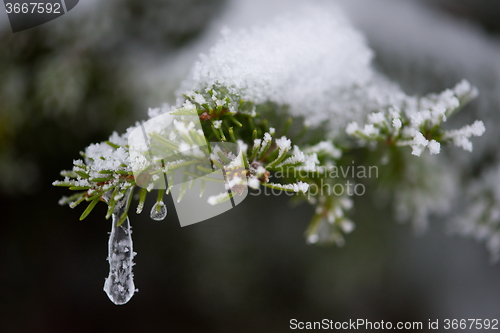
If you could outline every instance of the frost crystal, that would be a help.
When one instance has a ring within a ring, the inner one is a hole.
[[[359,127],[357,123],[356,122],[352,122],[348,124],[346,128],[346,133],[349,135],[354,135],[358,130],[359,132]]]
[[[450,219],[449,224],[449,228],[452,232],[466,237],[470,237],[486,243],[486,246],[490,252],[492,261],[500,261],[500,166],[497,165],[486,170],[480,178],[472,180],[467,184],[470,190],[463,195],[469,204],[467,206],[463,205],[457,214]]]
[[[428,144],[429,141],[426,139],[425,138],[421,132],[417,132],[417,133],[414,137],[413,143],[412,146],[413,149],[412,154],[418,156],[420,156],[423,150]]]
[[[460,129],[456,130],[452,130],[445,133],[445,138],[452,140],[455,146],[460,147],[468,151],[472,151],[472,142],[468,139],[473,136],[482,136],[485,131],[485,127],[482,121],[477,120],[471,125],[467,125]]]
[[[431,140],[428,144],[428,148],[431,154],[435,155],[440,153],[441,147],[440,143],[435,140]]]
[[[237,140],[237,143],[240,150],[241,151],[245,153],[247,153],[248,147],[247,143],[246,145],[242,140]]]
[[[384,122],[385,120],[384,114],[381,112],[373,112],[375,113],[371,113],[368,117],[368,121],[371,123],[378,124]]]
[[[286,138],[284,135],[282,138],[278,139],[275,140],[277,147],[278,145],[279,151],[279,157],[283,156],[289,150],[291,146],[291,140]]]
[[[269,183],[269,186],[273,187],[273,188],[286,190],[291,191],[298,193],[301,192],[301,193],[305,193],[307,192],[309,188],[309,184],[301,181],[298,181],[300,182],[289,184],[285,184]]]
[[[215,205],[223,202],[229,199],[230,199],[229,195],[226,191],[225,193],[221,193],[217,195],[211,196],[208,198],[207,202],[211,205]]]
[[[365,125],[362,131],[363,134],[369,137],[373,136],[377,136],[379,133],[379,129],[374,127],[374,125],[372,124],[369,124]]]
[[[316,154],[316,159],[318,154],[319,155],[323,155],[324,154],[334,159],[338,159],[342,157],[342,150],[341,150],[333,145],[332,142],[328,141],[322,141],[314,145],[306,148],[304,151],[309,154]]]
[[[214,128],[219,129],[221,128],[222,121],[220,120],[216,120],[213,122]]]
[[[256,177],[250,177],[248,180],[248,185],[249,187],[254,189],[258,189],[260,185],[260,182],[258,178]]]
[[[431,155],[439,154],[441,149],[441,143],[450,143],[472,152],[472,142],[468,139],[472,136],[480,136],[486,131],[483,122],[477,121],[460,129],[447,131],[441,128],[442,124],[453,114],[477,95],[477,90],[473,87],[467,81],[463,80],[452,89],[448,89],[439,94],[432,94],[422,97],[408,96],[399,91],[381,90],[381,96],[389,97],[390,106],[383,107],[385,102],[380,98],[378,107],[385,110],[381,112],[374,112],[366,116],[366,123],[362,128],[355,120],[346,125],[345,133],[350,136],[359,139],[361,145],[365,145],[369,142],[379,141],[400,146],[411,146],[413,155],[420,156],[427,147]]]

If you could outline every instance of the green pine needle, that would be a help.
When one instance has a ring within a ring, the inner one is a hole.
[[[120,218],[120,219],[117,224],[117,226],[118,226],[122,225],[126,218],[127,218],[129,209],[130,207],[133,195],[131,193],[128,197],[128,198],[124,212]],[[126,191],[128,191],[129,190],[133,192],[134,188],[131,188]]]
[[[100,197],[98,197],[94,199],[88,206],[80,217],[80,221],[84,220],[90,213],[94,208],[96,204],[97,204],[100,199]]]
[[[136,213],[139,214],[142,212],[145,202],[148,192],[146,188],[141,188],[140,194],[139,196],[139,200],[137,208]]]
[[[113,148],[116,149],[120,148],[120,145],[115,144],[109,141],[105,141],[106,143],[107,144]]]
[[[75,170],[75,173],[81,177],[81,178],[86,179],[90,178],[90,175],[85,172],[77,170]]]

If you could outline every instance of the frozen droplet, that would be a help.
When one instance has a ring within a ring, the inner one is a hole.
[[[167,208],[163,201],[158,201],[160,202],[156,202],[156,203],[153,207],[150,214],[151,219],[158,221],[164,220],[167,214]]]
[[[120,226],[117,225],[121,216],[125,212],[127,200],[131,192],[130,189],[116,204],[112,217],[112,227],[108,244],[108,260],[110,267],[109,277],[105,279],[104,290],[112,302],[117,305],[126,304],[131,298],[136,290],[134,285],[132,267],[134,265],[132,260],[135,255],[133,251],[133,245],[131,235],[132,232],[128,216]]]

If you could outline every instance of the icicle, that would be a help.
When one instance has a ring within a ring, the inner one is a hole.
[[[112,302],[117,305],[121,305],[127,303],[132,297],[136,290],[134,285],[132,267],[134,265],[132,261],[134,256],[131,234],[132,233],[128,216],[119,227],[117,225],[120,218],[125,211],[127,206],[127,202],[132,191],[128,190],[124,196],[116,204],[112,217],[112,227],[108,245],[108,260],[110,267],[109,277],[105,279],[104,290]]]
[[[153,207],[150,214],[151,219],[158,221],[159,221],[163,220],[166,216],[167,214],[167,210],[166,206],[163,201],[158,201]]]

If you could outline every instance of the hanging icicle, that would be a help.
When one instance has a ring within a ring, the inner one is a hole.
[[[104,290],[112,302],[117,305],[121,305],[127,303],[132,297],[136,290],[134,285],[132,268],[133,264],[133,257],[137,254],[133,252],[133,245],[131,235],[131,228],[128,216],[124,219],[122,224],[118,225],[120,218],[126,211],[128,201],[132,191],[129,189],[122,198],[117,201],[112,215],[112,226],[108,246],[108,260],[110,267],[109,277],[105,279]]]

